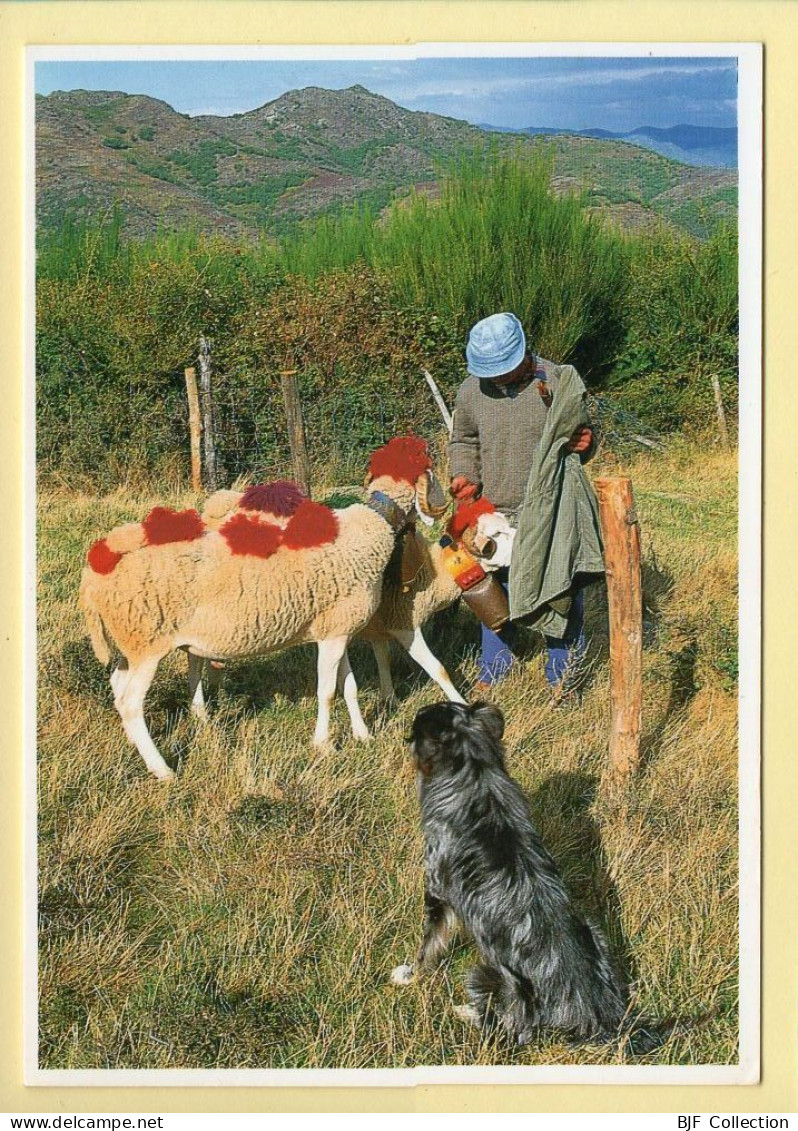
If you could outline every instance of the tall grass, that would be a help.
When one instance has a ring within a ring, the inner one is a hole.
[[[502,155],[490,147],[478,155],[461,158],[443,177],[439,199],[419,193],[396,203],[378,224],[364,211],[353,210],[283,244],[286,269],[313,277],[361,258],[387,276],[399,304],[423,306],[450,322],[462,339],[475,321],[499,310],[513,310],[529,330],[534,347],[540,354],[580,364],[587,374],[605,372],[624,333],[628,249],[623,239],[585,211],[576,195],[556,196],[551,192],[552,160],[542,148],[531,155]]]
[[[220,281],[245,272],[251,277],[273,279],[278,272],[280,256],[276,243],[268,240],[235,241],[223,236],[209,236],[190,226],[175,230],[160,231],[145,239],[130,239],[124,232],[124,215],[118,202],[98,223],[91,223],[67,213],[58,228],[43,230],[37,234],[36,271],[38,281],[63,281],[78,284],[94,279],[119,287],[135,271],[143,266],[168,264],[189,270],[202,264],[205,276],[212,281]]]
[[[298,276],[309,281],[314,281],[331,272],[350,267],[361,261],[372,264],[377,227],[375,214],[368,204],[359,203],[305,223],[296,231],[284,237],[281,243],[281,262],[287,276]]]

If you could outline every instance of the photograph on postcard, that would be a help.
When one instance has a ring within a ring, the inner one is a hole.
[[[30,341],[34,342],[37,623],[36,749],[30,751],[28,941],[27,1042],[34,1081],[103,1083],[200,1070],[213,1082],[280,1082],[295,1069],[310,1083],[438,1080],[752,1082],[758,1071],[758,589],[760,56],[754,44],[433,45],[422,48],[278,49],[33,48],[28,55]]]

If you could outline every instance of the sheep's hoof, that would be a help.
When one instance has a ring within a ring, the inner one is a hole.
[[[173,781],[176,777],[175,772],[165,764],[162,766],[150,766],[148,767],[150,771],[158,780],[166,782]]]
[[[390,980],[392,984],[402,986],[411,984],[414,980],[415,975],[412,965],[404,964],[396,967],[391,971]]]
[[[193,718],[204,724],[209,723],[210,719],[206,707],[204,706],[193,706],[190,708],[190,712]]]
[[[479,1025],[479,1016],[475,1007],[469,1004],[459,1005],[454,1007],[454,1011],[458,1018],[467,1023],[475,1025]]]
[[[367,728],[363,728],[362,730],[359,729],[354,731],[354,736],[357,741],[362,743],[366,743],[370,742],[372,737],[371,734]]]

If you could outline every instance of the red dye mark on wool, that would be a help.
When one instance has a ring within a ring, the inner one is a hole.
[[[265,559],[271,557],[281,545],[283,531],[279,527],[242,513],[231,516],[220,529],[220,533],[225,539],[232,554],[253,556]]]
[[[87,557],[88,564],[94,572],[103,575],[111,574],[123,555],[113,551],[109,548],[105,539],[99,539],[93,543],[88,552]]]
[[[192,541],[201,537],[205,531],[203,520],[195,509],[187,509],[179,512],[166,507],[155,507],[149,513],[142,524],[147,545],[152,546],[180,542]]]
[[[395,438],[373,453],[369,465],[369,472],[373,478],[388,476],[397,481],[404,481],[414,484],[423,473],[432,468],[433,463],[428,451],[426,441],[414,435]]]
[[[283,536],[283,544],[290,549],[312,549],[331,543],[338,537],[339,523],[336,514],[329,508],[321,504],[306,500],[301,505],[286,526]]]
[[[459,540],[467,528],[475,526],[481,514],[495,513],[496,507],[486,499],[482,498],[473,502],[461,504],[457,509],[447,525],[447,532],[454,540]]]
[[[269,483],[254,485],[247,489],[239,502],[238,507],[244,510],[254,510],[266,512],[281,518],[288,518],[295,514],[298,508],[306,501],[306,497],[296,484],[290,481],[280,480]]]

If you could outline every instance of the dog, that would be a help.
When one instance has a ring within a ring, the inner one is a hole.
[[[402,985],[438,965],[459,922],[470,933],[484,961],[465,978],[469,1005],[458,1009],[459,1015],[483,1028],[502,1032],[516,1045],[524,1045],[553,1030],[561,1032],[570,1043],[603,1043],[617,1038],[625,1025],[629,1002],[629,987],[616,970],[601,932],[581,917],[572,904],[556,866],[537,833],[524,794],[505,769],[503,744],[504,718],[499,708],[481,701],[470,706],[451,703],[428,706],[419,711],[412,726],[411,751],[415,762],[425,845],[425,883],[422,939],[415,963],[394,968],[391,980]]]

